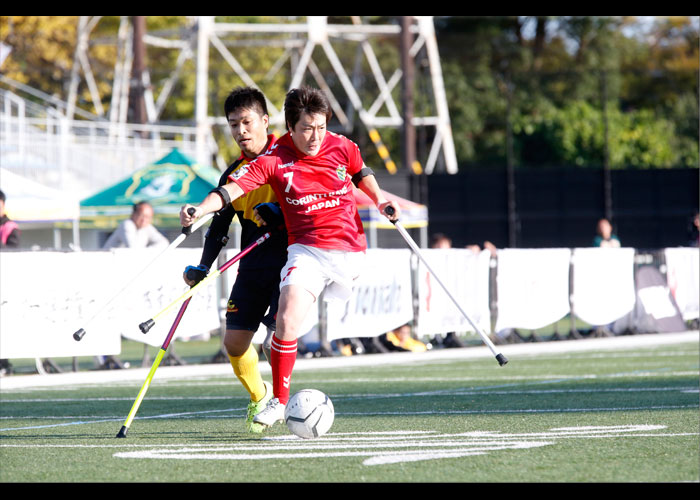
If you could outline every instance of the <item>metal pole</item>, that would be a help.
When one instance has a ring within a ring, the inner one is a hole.
[[[515,168],[514,161],[512,129],[511,117],[512,111],[512,83],[508,72],[506,76],[505,86],[507,110],[506,121],[506,134],[507,186],[508,220],[508,246],[512,248],[517,248],[517,227],[518,223],[517,219],[516,202],[516,191],[514,170]]]
[[[414,85],[415,75],[413,58],[410,56],[409,51],[413,43],[413,38],[410,29],[413,20],[412,16],[401,16],[401,23],[402,28],[400,40],[401,62],[403,76],[402,81],[402,97],[403,125],[402,130],[403,146],[402,161],[405,169],[412,169],[415,174],[414,163],[416,160],[416,135],[415,128],[413,124],[414,108]]]
[[[208,73],[209,51],[209,37],[213,27],[214,19],[210,16],[198,16],[197,70],[196,68],[196,96],[195,103],[196,125],[197,130],[196,135],[196,160],[201,165],[209,165],[209,160],[207,154],[207,140],[209,127],[208,120]]]
[[[132,16],[133,32],[133,61],[130,90],[131,94],[130,102],[132,106],[132,122],[140,124],[146,123],[146,113],[144,97],[144,83],[143,74],[145,67],[145,59],[146,55],[144,39],[145,31],[145,16]]]
[[[476,325],[464,310],[449,290],[435,273],[420,251],[416,244],[398,220],[392,222],[413,252],[423,263],[430,273],[442,288],[467,321],[471,324],[475,331],[494,355],[500,366],[503,366],[508,363],[508,359],[503,354],[498,351],[493,343],[482,329]],[[387,207],[386,213],[393,214],[393,207]]]
[[[607,219],[612,223],[612,190],[611,175],[609,161],[609,129],[607,107],[607,76],[605,71],[601,71],[601,89],[602,111],[604,131],[604,145],[603,168],[604,211],[606,220]]]

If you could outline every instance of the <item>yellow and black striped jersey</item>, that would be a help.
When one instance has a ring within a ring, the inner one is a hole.
[[[269,226],[260,226],[255,222],[254,213],[254,207],[259,204],[269,202],[276,203],[277,199],[275,193],[269,185],[263,185],[258,188],[236,199],[228,206],[223,208],[214,216],[206,237],[201,262],[210,268],[221,249],[227,236],[234,216],[237,216],[241,227],[241,241],[235,244],[243,249],[270,230]],[[286,262],[288,239],[286,230],[282,229],[273,232],[269,240],[241,259],[239,263],[239,269],[255,269],[273,267],[282,268]],[[250,160],[242,155],[229,166],[219,179],[219,186],[226,184],[230,175]],[[268,148],[275,142],[274,136],[269,136]]]

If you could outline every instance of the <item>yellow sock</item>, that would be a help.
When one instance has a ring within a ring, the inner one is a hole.
[[[250,394],[252,400],[256,402],[260,400],[265,396],[266,390],[258,368],[258,355],[251,342],[247,351],[241,356],[236,357],[228,356],[235,374],[245,388]]]

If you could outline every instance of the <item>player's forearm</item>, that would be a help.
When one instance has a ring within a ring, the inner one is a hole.
[[[217,188],[217,190],[211,192],[207,196],[197,208],[201,211],[201,215],[205,215],[212,212],[217,212],[236,199],[244,194],[243,190],[234,181]]]
[[[229,183],[210,192],[198,206],[186,205],[181,208],[180,217],[181,225],[187,227],[192,225],[196,219],[213,212],[217,212],[245,193],[236,183]]]
[[[363,177],[357,186],[366,194],[367,194],[377,207],[386,202],[387,201],[384,197],[374,176],[375,175],[368,175],[370,176]]]
[[[369,196],[379,211],[393,222],[398,220],[400,216],[400,211],[398,203],[387,200],[384,196],[374,176],[375,175],[368,175],[361,180],[358,184],[359,189]],[[387,213],[387,207],[390,206],[393,208],[393,213]]]
[[[212,192],[207,195],[204,199],[197,207],[200,217],[204,215],[221,210],[224,206],[224,201],[220,195],[216,193]]]

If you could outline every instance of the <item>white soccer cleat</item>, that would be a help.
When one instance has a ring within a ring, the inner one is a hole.
[[[278,422],[283,422],[284,420],[285,405],[280,402],[278,398],[273,398],[267,405],[264,410],[260,412],[253,418],[253,422],[259,424],[269,427]]]

